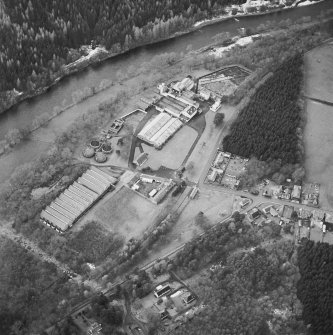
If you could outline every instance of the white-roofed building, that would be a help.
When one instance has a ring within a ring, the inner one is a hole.
[[[178,129],[180,129],[183,124],[179,119],[172,117],[166,113],[161,113],[152,120],[145,125],[143,129],[139,133],[137,137],[152,145],[156,148],[161,148],[167,141],[171,137],[176,133]]]
[[[175,92],[180,93],[185,90],[191,90],[194,86],[194,82],[191,78],[187,77],[185,78],[179,82],[176,82],[172,87],[172,88]]]

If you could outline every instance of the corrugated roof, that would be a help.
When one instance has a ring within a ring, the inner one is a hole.
[[[87,171],[85,175],[83,177],[85,178],[89,176],[94,182],[102,188],[104,189],[108,187],[109,182],[96,173],[94,173],[91,171]]]
[[[94,168],[94,172],[92,169],[83,174],[80,178],[66,189],[63,193],[41,212],[40,218],[49,222],[49,223],[62,231],[64,231],[75,222],[82,213],[90,207],[92,203],[98,199],[111,185],[112,183],[118,181],[114,177],[110,176],[96,168]]]
[[[55,199],[55,202],[62,207],[66,209],[70,212],[77,216],[79,215],[81,211],[77,208],[71,205],[71,203],[66,202],[59,198]]]
[[[79,188],[77,188],[74,184],[69,187],[69,190],[74,192],[79,196],[85,200],[90,203],[93,202],[94,198],[94,197],[91,196],[86,193],[85,193]]]
[[[50,205],[50,207],[54,209],[61,214],[69,219],[74,221],[76,219],[76,215],[75,215],[64,208],[60,206],[55,202],[52,202]]]
[[[89,189],[76,181],[73,183],[73,187],[74,186],[79,189],[86,194],[91,196],[92,198],[96,199],[98,196],[99,195],[95,192]]]
[[[76,195],[81,200],[83,204],[87,206],[88,205],[93,201],[86,199],[85,198],[83,194],[82,196],[82,191],[80,191],[80,190],[76,188],[71,185],[70,187],[69,185],[68,191],[69,191]]]
[[[67,230],[68,228],[68,224],[65,223],[60,220],[47,212],[44,209],[40,215],[41,219],[45,220],[50,224],[51,224],[56,227],[63,231]]]
[[[88,174],[95,177],[101,182],[104,184],[109,184],[110,182],[106,177],[99,173],[93,170],[89,170],[88,172],[87,170],[87,174]]]
[[[85,181],[89,183],[88,184],[84,186],[86,186],[97,192],[98,192],[99,195],[104,192],[105,188],[103,187],[98,183],[91,177],[90,176],[85,174],[85,175],[80,178]],[[93,188],[90,187],[89,182],[92,186],[93,184]]]
[[[64,193],[73,200],[81,205],[83,209],[87,206],[87,202],[78,196],[74,193],[67,189]]]
[[[45,211],[47,212],[53,216],[57,218],[63,222],[68,225],[71,225],[73,221],[73,220],[70,219],[61,214],[49,206],[47,207],[46,207]]]
[[[94,166],[92,166],[90,170],[103,176],[111,183],[113,183],[111,184],[117,183],[118,179],[114,177],[99,169]]]
[[[60,199],[65,202],[69,204],[74,207],[80,211],[82,211],[84,208],[85,207],[81,204],[72,199],[67,193],[67,189],[63,194],[59,195],[59,199]]]
[[[82,177],[81,176],[78,180],[79,183],[91,190],[95,192],[99,195],[103,192],[103,190],[95,184],[88,180]]]

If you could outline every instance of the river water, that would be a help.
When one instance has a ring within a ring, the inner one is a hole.
[[[246,17],[224,21],[200,28],[201,29],[176,38],[137,49],[105,61],[98,65],[90,67],[83,71],[65,78],[44,94],[21,103],[4,113],[0,115],[0,140],[10,128],[20,128],[30,124],[34,118],[44,113],[51,112],[55,106],[68,105],[72,102],[72,93],[90,86],[98,86],[103,79],[116,80],[118,71],[126,71],[130,66],[137,67],[151,59],[155,56],[167,52],[185,52],[190,44],[195,51],[213,42],[212,37],[219,33],[228,31],[232,34],[237,34],[238,27],[253,28],[269,20],[283,20],[288,19],[295,20],[304,16],[318,16],[320,12],[332,7],[332,0],[328,0],[314,5],[291,9],[276,13],[253,17]],[[115,86],[101,92],[81,103],[76,105],[62,113],[54,119],[46,126],[34,133],[33,139],[27,140],[16,146],[12,152],[6,155],[0,156],[0,185],[6,182],[16,168],[23,164],[28,163],[36,159],[49,147],[51,142],[79,116],[109,98],[115,91]]]
[[[229,32],[236,35],[239,27],[253,28],[269,20],[277,20],[288,19],[295,20],[304,16],[317,16],[320,12],[332,7],[332,1],[328,0],[314,5],[290,9],[277,13],[273,13],[260,16],[238,18],[238,21],[232,19],[205,26],[200,29],[185,35],[144,47],[141,47],[105,61],[98,65],[90,67],[83,71],[72,75],[63,79],[46,93],[21,103],[0,115],[0,141],[9,129],[14,128],[21,128],[30,124],[34,118],[44,113],[51,113],[54,107],[64,105],[69,105],[72,101],[72,93],[78,90],[82,90],[87,87],[98,86],[103,79],[116,80],[118,71],[124,71],[131,66],[137,68],[144,62],[148,62],[153,57],[159,54],[167,52],[185,52],[190,44],[194,50],[201,48],[213,42],[212,37],[217,34],[223,32]]]

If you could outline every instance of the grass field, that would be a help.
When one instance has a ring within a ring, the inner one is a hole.
[[[147,200],[126,187],[122,187],[119,191],[106,197],[94,207],[86,217],[84,221],[95,220],[102,223],[107,230],[116,232],[123,236],[126,241],[133,237],[138,237],[158,218],[160,213],[163,213],[163,208],[167,202],[165,200],[161,205],[156,205]]]
[[[332,130],[333,120],[333,107],[307,99],[306,109],[307,115],[307,123],[305,129],[304,137],[306,153],[305,162],[307,181],[320,183],[320,193],[319,202],[322,208],[327,209],[333,209],[333,134]],[[328,46],[319,48],[314,50],[306,56],[306,78],[307,94],[314,98],[333,101],[333,46]]]
[[[307,80],[306,87],[306,93],[309,97],[331,102],[333,103],[333,41],[331,43],[324,45],[313,50],[306,55],[305,59]]]

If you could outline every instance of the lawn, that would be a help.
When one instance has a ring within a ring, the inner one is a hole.
[[[321,207],[325,209],[333,209],[333,203],[333,134],[332,130],[333,120],[333,107],[332,107],[309,100],[307,102],[307,123],[304,136],[306,152],[305,158],[306,178],[308,182],[320,183],[320,193],[319,202]]]
[[[103,224],[104,227],[109,231],[116,232],[120,235],[123,236],[126,241],[134,237],[139,237],[159,216],[167,202],[166,201],[160,205],[156,205],[124,186],[116,192],[107,196],[94,207],[86,217],[84,221],[95,220]]]
[[[306,70],[307,81],[306,88],[306,95],[313,98],[324,100],[329,102],[333,102],[333,44],[331,43],[317,48],[308,53],[305,58]]]

